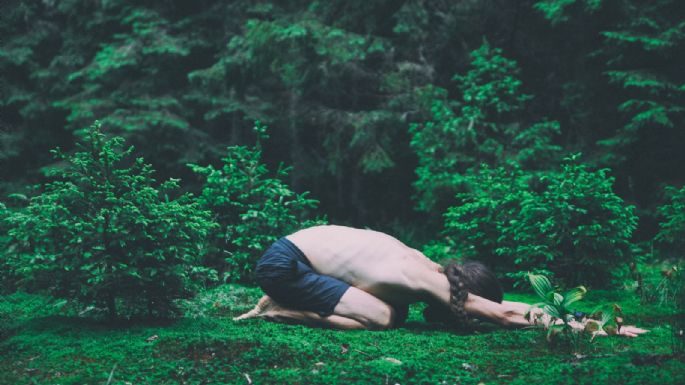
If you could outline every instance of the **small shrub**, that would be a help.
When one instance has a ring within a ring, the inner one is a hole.
[[[454,247],[467,257],[484,260],[498,271],[513,277],[520,277],[521,271],[534,270],[551,273],[570,284],[574,284],[582,280],[602,285],[608,283],[611,271],[630,262],[630,237],[637,224],[632,205],[628,206],[612,190],[612,179],[605,170],[591,171],[574,156],[567,159],[560,172],[548,173],[541,176],[515,168],[511,170],[483,168],[469,179],[470,192],[457,195],[462,203],[449,209],[446,215],[445,234]]]
[[[305,219],[307,212],[317,207],[318,201],[308,198],[307,193],[296,194],[283,180],[288,176],[289,168],[280,167],[272,178],[266,166],[261,160],[261,140],[266,138],[266,128],[257,123],[255,129],[259,135],[255,147],[239,146],[228,147],[221,169],[216,169],[212,166],[189,165],[193,171],[203,176],[205,181],[202,192],[198,199],[201,205],[212,212],[220,227],[212,236],[213,258],[207,262],[219,270],[226,282],[252,282],[252,271],[257,260],[268,246],[279,238],[297,229],[310,226],[318,222]],[[224,258],[215,257],[224,254]]]
[[[531,285],[541,302],[534,304],[524,316],[528,319],[535,317],[535,323],[544,322],[547,329],[546,337],[549,343],[561,337],[567,339],[574,351],[578,353],[583,343],[582,332],[591,334],[591,342],[597,334],[616,335],[623,323],[622,310],[616,303],[609,309],[595,310],[589,317],[584,313],[576,311],[572,306],[583,299],[587,293],[587,289],[583,286],[579,286],[562,294],[553,287],[549,279],[543,275],[528,273],[528,278]],[[530,312],[536,307],[543,311],[535,315]],[[547,316],[548,320],[542,320]]]
[[[448,209],[445,215],[445,224],[444,233],[447,237],[449,248],[442,251],[449,252],[456,251],[467,259],[478,259],[493,267],[497,272],[502,273],[514,271],[517,265],[523,261],[508,255],[502,255],[504,245],[510,246],[514,241],[507,230],[518,217],[523,201],[532,200],[533,196],[527,186],[526,175],[518,168],[508,171],[503,168],[490,168],[483,165],[478,173],[469,177],[468,182],[469,191],[457,194],[457,198],[461,203]]]
[[[677,262],[669,269],[662,272],[663,278],[657,286],[656,291],[662,301],[671,304],[675,313],[672,324],[673,334],[673,352],[682,356],[685,352],[685,275],[684,271],[685,265],[685,185],[679,189],[674,187],[667,187],[665,191],[670,201],[658,208],[659,215],[663,218],[659,225],[659,231],[654,239],[660,254],[668,258],[674,258]]]
[[[685,261],[685,186],[679,189],[672,187],[667,187],[665,191],[670,200],[665,204],[658,208],[659,215],[663,218],[659,225],[659,231],[655,238],[657,244],[663,253],[668,256],[673,256]]]
[[[551,283],[548,278],[543,275],[531,274],[527,274],[532,287],[542,301],[531,306],[531,308],[539,307],[549,318],[549,324],[547,328],[547,340],[549,341],[560,334],[570,339],[572,345],[576,350],[579,346],[579,330],[573,327],[571,323],[581,321],[576,319],[575,311],[570,308],[575,303],[583,299],[588,290],[583,286],[572,289],[562,295],[552,287]],[[526,319],[531,317],[530,311],[526,315]]]
[[[2,295],[13,291],[13,282],[14,280],[11,274],[6,254],[7,246],[8,248],[9,239],[7,236],[8,229],[7,219],[10,213],[9,209],[4,204],[0,203],[0,295]]]
[[[139,314],[145,312],[149,315],[168,315],[174,299],[188,296],[193,290],[192,274],[209,273],[195,264],[204,252],[203,241],[214,224],[208,212],[201,210],[188,193],[172,198],[179,186],[177,180],[164,181],[158,188],[154,187],[153,170],[142,158],[131,159],[133,147],[123,150],[123,138],[106,139],[97,122],[92,126],[75,154],[68,156],[55,149],[54,153],[64,164],[63,168],[51,170],[50,175],[56,179],[44,185],[43,192],[31,199],[27,207],[9,214],[5,221],[9,227],[7,257],[12,270],[21,277],[21,284],[25,289],[46,291],[57,297],[72,299],[82,305],[105,306],[110,316]],[[120,303],[124,306],[124,311],[118,308]]]
[[[486,43],[470,53],[471,65],[466,74],[454,76],[457,99],[449,99],[448,90],[430,85],[419,89],[416,96],[419,107],[425,111],[425,120],[410,125],[409,130],[411,136],[410,145],[418,156],[417,179],[414,183],[416,194],[415,198],[418,210],[441,213],[454,202],[454,194],[463,190],[466,176],[483,163],[495,167],[515,163],[527,169],[539,169],[553,164],[561,148],[551,141],[560,131],[558,122],[546,120],[532,121],[526,112],[526,104],[533,96],[523,93],[519,67],[515,61],[504,56],[503,51]]]

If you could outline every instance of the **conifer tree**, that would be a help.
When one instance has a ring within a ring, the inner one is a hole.
[[[560,148],[552,142],[553,135],[559,131],[559,123],[545,120],[531,123],[525,122],[524,105],[532,97],[522,92],[517,63],[502,56],[502,50],[492,47],[486,42],[471,54],[471,69],[464,75],[455,75],[457,99],[450,99],[447,89],[431,86],[422,89],[420,97],[429,113],[427,121],[410,125],[411,145],[418,155],[419,163],[417,170],[418,180],[414,183],[417,193],[416,201],[420,209],[442,213],[454,200],[454,194],[464,189],[464,176],[481,164],[500,166],[508,164],[518,164],[530,169],[549,167],[549,161],[554,159]]]
[[[257,122],[254,129],[258,137],[255,146],[228,146],[221,168],[189,164],[190,168],[202,177],[204,182],[202,191],[198,199],[200,206],[212,213],[216,222],[221,226],[212,233],[211,242],[212,250],[205,263],[219,271],[222,280],[232,282],[253,282],[252,272],[258,259],[269,246],[279,238],[299,229],[324,222],[306,219],[308,214],[317,207],[318,201],[307,197],[307,193],[297,193],[285,182],[290,169],[281,165],[273,175],[262,161],[262,141],[267,138],[266,127]]]
[[[192,278],[197,275],[212,275],[210,271],[198,265],[205,251],[205,238],[214,225],[208,212],[202,210],[189,194],[178,194],[178,180],[167,180],[156,186],[153,169],[140,158],[133,159],[133,147],[124,148],[121,136],[107,139],[101,130],[101,125],[97,123],[91,126],[73,156],[54,150],[55,156],[63,162],[62,167],[53,169],[49,175],[54,179],[44,185],[40,194],[31,198],[26,208],[8,214],[4,220],[9,230],[5,257],[13,272],[21,277],[20,284],[25,289],[45,291],[57,297],[73,300],[83,306],[105,307],[110,317],[138,315],[168,316],[174,308],[173,300],[191,295],[196,285]]]

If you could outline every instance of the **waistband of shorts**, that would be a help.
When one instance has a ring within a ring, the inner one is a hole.
[[[275,242],[272,246],[281,247],[287,250],[300,261],[310,267],[311,267],[311,264],[304,254],[295,244],[285,237],[282,237]]]

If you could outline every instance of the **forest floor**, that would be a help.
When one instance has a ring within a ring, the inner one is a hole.
[[[185,317],[168,323],[132,323],[117,325],[70,316],[45,297],[20,293],[0,298],[0,384],[380,384],[527,384],[685,384],[685,358],[672,356],[672,334],[667,310],[654,304],[642,305],[634,294],[620,291],[591,291],[580,309],[589,310],[600,303],[619,303],[627,322],[651,329],[650,333],[635,339],[610,337],[586,340],[575,349],[567,344],[549,345],[542,330],[504,330],[493,327],[469,334],[459,334],[424,322],[421,316],[422,305],[412,306],[407,324],[399,329],[378,332],[325,330],[253,320],[234,322],[230,318],[250,308],[262,293],[258,289],[227,285],[206,292],[183,304]],[[509,300],[536,301],[530,294],[507,295]]]

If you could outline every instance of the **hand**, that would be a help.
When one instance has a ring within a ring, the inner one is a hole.
[[[621,326],[617,331],[615,335],[624,336],[633,338],[650,331],[646,329],[639,328],[633,325],[627,325],[625,326]],[[599,330],[601,331],[596,332],[596,335],[606,336],[608,334],[603,330]]]

